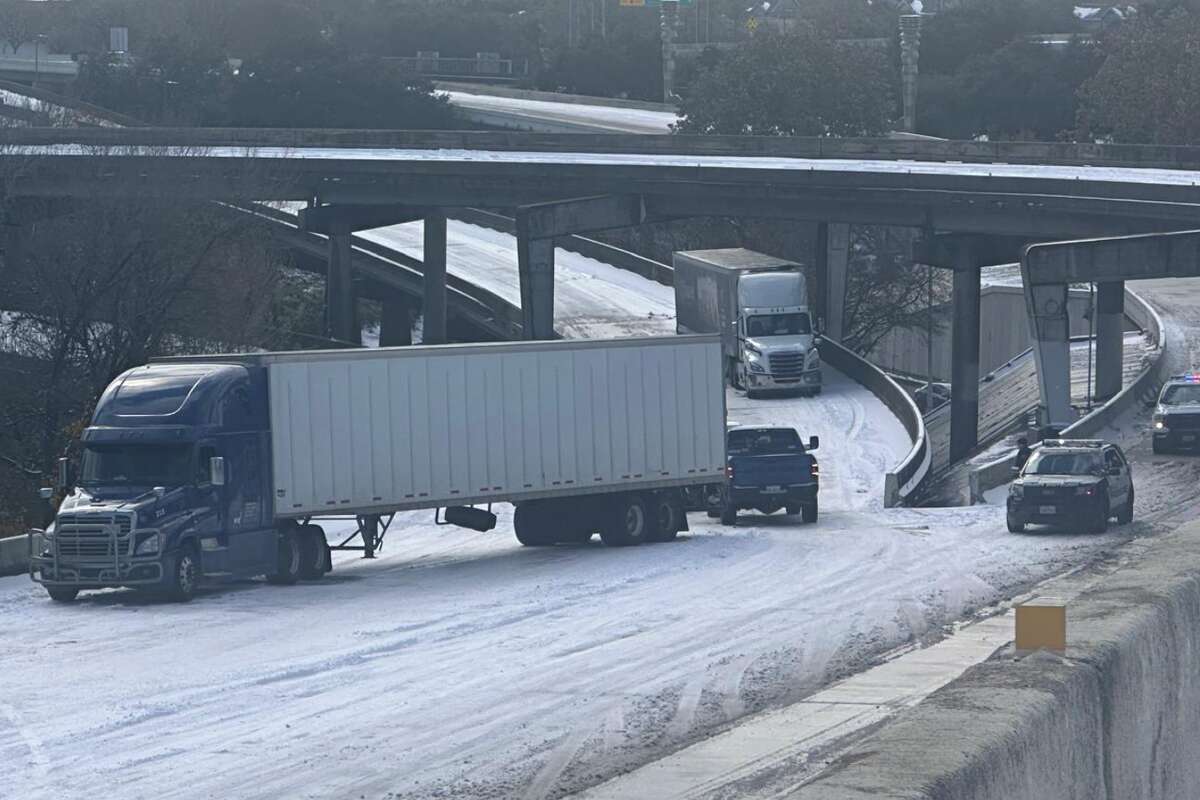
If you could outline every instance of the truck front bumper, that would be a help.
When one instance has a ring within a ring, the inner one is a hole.
[[[797,375],[783,375],[772,373],[748,372],[746,377],[747,381],[747,388],[757,391],[815,391],[821,388],[823,379],[821,368],[805,371]]]
[[[161,555],[131,556],[120,553],[114,557],[79,560],[59,556],[57,547],[53,539],[44,539],[42,535],[31,532],[29,536],[29,575],[34,582],[52,587],[99,588],[156,584],[162,582],[164,574]]]

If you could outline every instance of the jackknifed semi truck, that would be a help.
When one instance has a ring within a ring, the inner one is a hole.
[[[819,349],[820,338],[810,310],[806,279],[799,264],[741,248],[678,252],[673,254],[674,282],[678,333],[715,334],[721,336],[726,377],[730,385],[743,389],[750,398],[760,393],[776,390],[815,395],[822,390],[822,373]]]
[[[177,600],[189,600],[203,582],[260,576],[282,585],[319,578],[332,568],[330,549],[352,549],[373,556],[395,512],[434,508],[436,522],[489,531],[498,523],[492,504],[513,503],[515,537],[526,547],[588,540],[597,532],[606,545],[625,546],[670,539],[687,527],[686,511],[719,501],[724,482],[726,417],[720,341],[715,335],[597,341],[550,341],[194,357],[162,360],[129,370],[108,385],[82,438],[78,469],[61,461],[58,480],[65,495],[51,526],[30,534],[31,575],[56,601],[69,602],[83,589],[129,586],[158,590]],[[330,517],[356,520],[355,533],[332,547],[318,521]]]

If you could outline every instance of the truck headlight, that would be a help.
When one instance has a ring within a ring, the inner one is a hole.
[[[135,555],[140,556],[158,554],[160,547],[160,533],[154,533],[140,540],[135,550]]]
[[[1076,487],[1075,494],[1079,496],[1090,496],[1095,494],[1095,487],[1087,486]]]
[[[746,362],[750,371],[758,373],[764,373],[766,369],[763,361],[763,357],[758,352],[747,349],[744,352]]]

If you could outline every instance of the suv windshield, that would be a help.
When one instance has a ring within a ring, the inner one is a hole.
[[[79,485],[103,485],[126,484],[140,486],[181,486],[189,483],[193,473],[190,445],[116,445],[88,446],[84,451],[81,462]]]
[[[1167,387],[1163,394],[1160,402],[1164,405],[1200,404],[1200,384],[1178,384]]]
[[[749,336],[767,336],[806,335],[811,333],[811,326],[808,314],[803,313],[756,315],[748,318],[747,329]]]
[[[799,435],[793,429],[760,429],[731,431],[728,436],[727,449],[730,454],[739,453],[778,454],[800,452],[804,451]]]
[[[1030,457],[1023,474],[1050,475],[1088,475],[1102,472],[1104,468],[1100,452],[1037,452]]]

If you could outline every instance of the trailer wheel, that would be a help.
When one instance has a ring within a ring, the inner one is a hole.
[[[301,541],[303,537],[299,536],[297,531],[286,530],[279,533],[276,556],[277,561],[275,574],[267,577],[268,582],[275,585],[293,585],[299,580],[303,563]]]
[[[318,580],[322,578],[326,571],[328,544],[323,530],[319,525],[302,525],[293,532],[298,539],[301,555],[299,574],[301,580]]]
[[[527,547],[546,546],[554,544],[553,538],[547,535],[547,516],[540,505],[533,503],[525,503],[517,506],[514,514],[513,525],[516,538],[522,545]]]
[[[646,540],[650,525],[650,520],[647,501],[639,494],[625,493],[614,497],[601,530],[601,538],[605,545],[612,547],[634,546],[641,544]]]
[[[51,600],[57,603],[70,603],[75,601],[80,589],[69,588],[47,587],[46,590]]]
[[[681,528],[681,511],[677,503],[669,494],[664,493],[654,496],[650,505],[651,515],[651,524],[647,538],[650,542],[664,542],[674,540]]]

